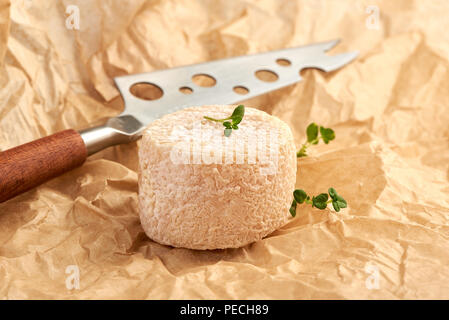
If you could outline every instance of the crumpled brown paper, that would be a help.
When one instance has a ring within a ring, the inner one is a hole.
[[[311,299],[322,298],[449,298],[449,33],[449,6],[447,1],[238,1],[73,1],[15,0],[10,6],[2,0],[0,7],[0,149],[6,149],[66,128],[82,128],[99,119],[119,114],[122,105],[111,78],[118,75],[161,69],[214,59],[340,38],[342,42],[333,52],[360,50],[360,56],[355,62],[335,72],[304,71],[304,82],[246,102],[248,106],[259,107],[285,120],[292,127],[298,146],[304,139],[305,126],[312,121],[335,128],[337,138],[329,144],[315,146],[308,158],[300,159],[297,185],[311,193],[323,192],[333,185],[348,201],[350,207],[338,213],[300,206],[296,218],[263,240],[239,249],[208,251],[177,249],[157,244],[145,236],[139,222],[137,207],[137,147],[136,143],[111,148],[89,159],[84,166],[0,205],[0,297],[8,299],[33,298],[116,298],[139,299],[238,298]],[[66,27],[68,5],[76,5],[80,11],[79,30]],[[79,270],[79,288],[75,285],[74,270]]]

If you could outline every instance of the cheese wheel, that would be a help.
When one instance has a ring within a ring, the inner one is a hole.
[[[295,185],[297,164],[293,136],[287,124],[277,118],[257,109],[245,108],[245,114],[238,130],[233,130],[229,137],[225,137],[223,124],[204,119],[203,115],[218,119],[229,117],[236,106],[210,105],[212,106],[192,107],[165,116],[151,123],[145,131],[139,146],[139,207],[142,226],[149,238],[162,244],[193,249],[216,249],[240,247],[263,238],[286,223],[290,215],[289,210]]]

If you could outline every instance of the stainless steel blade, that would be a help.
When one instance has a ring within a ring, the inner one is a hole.
[[[324,54],[340,41],[334,40],[327,42],[319,43],[305,46],[219,60],[146,73],[136,74],[118,77],[114,79],[125,102],[125,108],[122,115],[131,115],[145,125],[164,115],[189,106],[198,106],[210,104],[231,104],[269,92],[301,81],[300,71],[305,68],[317,68],[328,72],[339,68],[350,62],[357,56],[357,52],[346,53],[330,56]],[[163,95],[160,99],[148,101],[137,98],[130,91],[131,86],[137,83],[153,83],[162,89]],[[198,74],[205,74],[214,78],[217,83],[212,87],[202,87],[197,85],[192,81],[192,77]],[[277,74],[278,80],[271,82],[265,82],[257,78],[254,73],[259,70],[268,70]],[[249,90],[248,94],[242,95],[233,91],[234,86],[243,86]],[[282,66],[277,63],[276,59],[285,59],[292,63],[288,66]],[[178,90],[182,87],[189,87],[194,91],[190,94],[184,94]]]
[[[301,81],[300,70],[307,68],[316,68],[328,72],[340,68],[354,59],[359,54],[355,52],[345,53],[332,56],[324,54],[340,41],[334,40],[305,46],[219,60],[146,73],[123,76],[114,78],[116,84],[124,100],[125,106],[124,110],[119,116],[109,119],[106,124],[80,131],[81,136],[85,143],[89,155],[113,145],[130,142],[139,138],[143,130],[149,123],[166,114],[191,106],[198,106],[212,104],[233,104]],[[135,97],[130,90],[132,86],[139,83],[151,83],[162,89],[164,95],[156,100],[145,100]],[[196,85],[192,80],[194,75],[205,74],[214,78],[216,82],[213,87],[204,87]],[[256,78],[255,73],[260,70],[267,70],[275,73],[278,78],[272,82],[266,82]],[[241,95],[233,91],[234,86],[242,86],[249,90],[248,94]],[[190,87],[193,91],[190,95],[180,92],[180,87]],[[291,63],[287,66],[276,63],[278,59],[287,60]]]

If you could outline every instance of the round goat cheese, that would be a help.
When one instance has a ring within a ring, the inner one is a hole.
[[[230,116],[236,106],[210,105],[212,106],[192,107],[165,116],[151,123],[145,131],[139,146],[139,203],[141,223],[147,235],[153,240],[162,244],[193,249],[216,249],[240,247],[263,238],[286,223],[289,217],[289,208],[293,199],[292,192],[295,186],[297,165],[295,146],[291,131],[287,124],[277,118],[257,109],[245,108],[245,114],[237,130],[233,130],[229,137],[224,136],[224,128],[223,124],[204,119],[203,116],[222,119]]]

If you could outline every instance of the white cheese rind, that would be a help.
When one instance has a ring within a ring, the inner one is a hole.
[[[165,116],[153,122],[144,133],[139,147],[139,202],[141,223],[147,235],[153,240],[163,244],[194,249],[215,249],[240,247],[263,238],[286,223],[288,219],[293,190],[295,186],[297,165],[293,137],[289,126],[277,118],[257,109],[246,108],[243,120],[238,130],[233,130],[231,136],[236,145],[224,147],[220,160],[207,164],[200,160],[208,147],[215,151],[219,146],[218,142],[227,143],[231,140],[223,135],[223,125],[202,119],[204,115],[216,118],[224,118],[232,113],[235,106],[219,106],[218,105],[188,108]],[[270,138],[259,140],[277,153],[276,158],[269,161],[256,154],[255,163],[248,163],[249,157],[247,148],[241,148],[243,144],[253,145],[254,132],[264,132],[276,133],[276,144],[270,144]],[[185,139],[183,143],[178,143],[199,125],[209,131],[210,139]],[[191,153],[190,159],[181,161],[172,155],[175,148]],[[234,151],[239,150],[230,163],[226,163],[225,152]],[[195,149],[194,144],[200,142],[203,148]],[[173,135],[174,131],[182,133]]]

